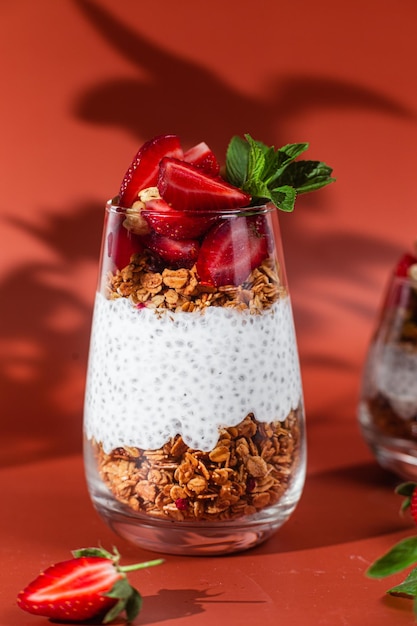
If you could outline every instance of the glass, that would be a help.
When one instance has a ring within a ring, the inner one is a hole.
[[[288,519],[300,499],[305,477],[305,425],[302,387],[293,318],[285,271],[277,212],[273,205],[216,213],[198,214],[199,223],[207,223],[203,230],[221,228],[229,233],[229,247],[220,252],[229,269],[216,286],[198,276],[193,260],[167,264],[156,251],[149,235],[142,236],[133,212],[108,203],[106,208],[99,276],[92,327],[85,401],[84,429],[86,478],[92,500],[99,514],[116,533],[141,547],[158,552],[180,554],[217,554],[247,549],[267,539]],[[140,216],[158,223],[158,214],[142,212]],[[205,267],[213,260],[206,252]],[[198,260],[205,250],[201,243]],[[187,211],[187,219],[197,219]],[[199,259],[196,266],[204,273]]]
[[[408,480],[417,480],[417,282],[411,278],[403,277],[394,277],[391,282],[369,348],[364,370],[359,408],[359,423],[364,437],[381,466]]]

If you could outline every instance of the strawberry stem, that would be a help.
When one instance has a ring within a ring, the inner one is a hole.
[[[120,566],[117,568],[120,572],[125,573],[132,571],[162,564],[165,561],[162,559],[157,559],[155,560],[149,561],[130,565]]]

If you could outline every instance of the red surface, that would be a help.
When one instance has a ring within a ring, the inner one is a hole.
[[[293,215],[282,215],[281,223],[301,356],[308,422],[309,462],[305,494],[294,516],[268,544],[245,554],[225,558],[168,558],[164,566],[132,575],[146,599],[140,623],[207,624],[215,622],[276,624],[281,618],[292,625],[397,625],[414,623],[409,602],[382,598],[389,583],[366,580],[363,573],[370,561],[414,528],[398,515],[398,499],[392,492],[397,481],[377,468],[356,427],[356,406],[362,362],[387,276],[399,256],[415,240],[417,109],[415,29],[417,10],[414,0],[329,1],[279,3],[269,0],[156,3],[133,0],[4,0],[0,8],[2,98],[0,102],[0,226],[0,387],[2,430],[0,463],[1,509],[0,626],[28,626],[47,622],[19,611],[15,605],[16,592],[44,566],[67,557],[72,548],[100,541],[109,546],[116,542],[128,561],[143,555],[112,535],[93,512],[84,485],[81,454],[81,425],[85,371],[104,202],[116,192],[129,161],[143,141],[158,133],[178,132],[186,148],[205,140],[221,158],[231,134],[247,133],[274,145],[309,140],[309,157],[323,159],[334,167],[337,185],[300,200]]]

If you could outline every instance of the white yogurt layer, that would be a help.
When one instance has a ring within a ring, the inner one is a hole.
[[[398,416],[406,420],[413,418],[417,415],[417,353],[413,350],[408,350],[396,344],[389,344],[382,347],[380,351],[376,353],[375,361],[376,365],[375,377],[377,389],[388,399],[392,408]]]
[[[187,445],[193,448],[208,451],[215,447],[221,427],[235,426],[251,411],[260,422],[283,421],[292,409],[296,409],[302,401],[301,379],[291,306],[289,298],[281,299],[260,315],[219,307],[207,308],[204,313],[163,311],[159,314],[148,308],[137,309],[129,300],[122,298],[111,301],[98,294],[95,303],[85,401],[85,430],[88,438],[101,442],[106,453],[119,446],[132,446],[145,449],[159,448],[175,435],[180,434]]]

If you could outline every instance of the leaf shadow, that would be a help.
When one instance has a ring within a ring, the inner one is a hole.
[[[58,214],[49,213],[41,206],[38,212],[45,217],[42,225],[35,226],[7,215],[7,206],[2,207],[5,219],[33,241],[42,243],[52,260],[42,261],[33,258],[16,267],[0,281],[2,312],[0,366],[0,386],[4,427],[0,465],[29,462],[34,459],[73,453],[81,449],[81,435],[83,380],[87,357],[91,309],[77,294],[77,285],[70,281],[74,267],[97,261],[103,210],[90,202],[76,210],[61,205]],[[286,125],[317,109],[354,108],[379,112],[383,115],[414,120],[414,113],[401,103],[365,86],[327,76],[281,75],[272,77],[267,92],[253,96],[242,93],[210,69],[158,46],[132,26],[120,20],[108,9],[94,0],[71,0],[73,4],[97,35],[102,37],[107,45],[136,68],[137,76],[129,79],[119,76],[96,81],[74,94],[70,104],[72,116],[89,124],[119,127],[138,139],[169,131],[178,133],[186,144],[192,145],[207,136],[215,152],[224,153],[232,128],[235,135],[247,132],[266,141],[284,137]],[[335,278],[358,281],[366,287],[369,277],[360,269],[380,262],[393,252],[393,245],[386,241],[338,232],[315,243],[326,252],[326,262],[316,255],[308,231],[286,220],[283,226],[284,237],[288,242],[286,258],[293,271],[294,289],[304,289],[302,259],[312,254],[310,276],[317,279],[324,271]],[[307,307],[298,314],[306,332],[320,328],[323,323]],[[326,213],[332,209],[324,195],[318,203],[314,198],[307,201],[312,210]],[[369,315],[359,302],[347,299],[340,306],[356,307],[357,315]],[[357,251],[353,259],[349,253],[353,246]],[[332,263],[336,255],[339,263]]]

